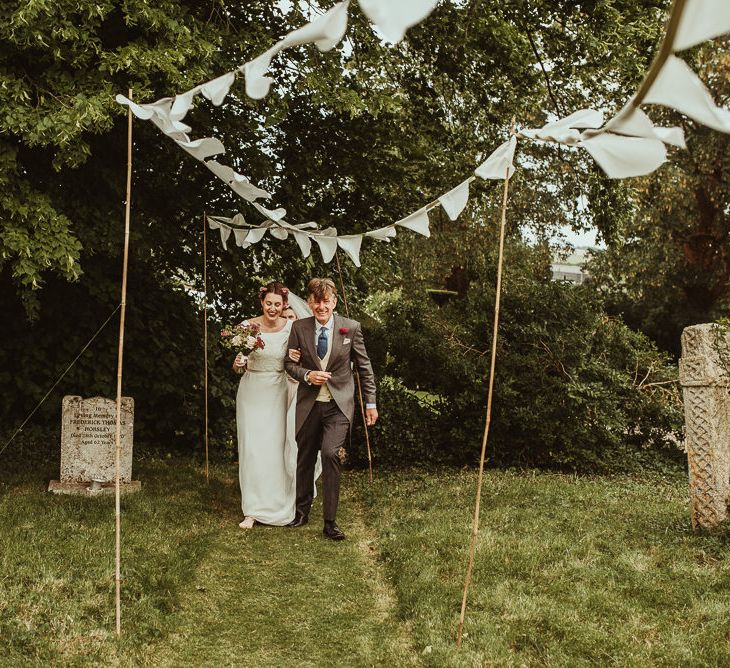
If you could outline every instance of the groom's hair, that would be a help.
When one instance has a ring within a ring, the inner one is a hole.
[[[335,284],[330,278],[312,278],[308,284],[308,295],[313,297],[317,301],[327,298],[329,294],[336,297],[337,293]]]

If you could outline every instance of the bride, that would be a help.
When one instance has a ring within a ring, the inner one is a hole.
[[[284,367],[284,357],[288,354],[296,361],[300,353],[296,350],[286,351],[292,321],[282,316],[282,312],[288,305],[290,295],[286,287],[278,282],[271,282],[259,290],[262,315],[248,321],[260,325],[260,335],[265,345],[263,349],[256,349],[246,357],[239,354],[232,365],[236,372],[243,373],[236,396],[236,415],[239,457],[239,478],[244,519],[238,526],[249,530],[256,523],[278,526],[286,525],[294,518],[297,449],[294,434],[294,404],[290,400],[291,395]],[[291,295],[295,312],[302,310],[303,301]],[[305,307],[304,312],[296,315],[308,315]]]

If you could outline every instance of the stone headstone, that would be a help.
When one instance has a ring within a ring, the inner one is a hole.
[[[116,401],[100,397],[85,399],[79,396],[65,396],[63,400],[61,442],[60,481],[51,481],[49,491],[64,493],[94,493],[115,490],[116,418]],[[129,397],[123,397],[121,403],[121,433],[120,480],[125,491],[134,491],[140,488],[140,483],[132,480],[134,401]]]
[[[730,380],[722,358],[730,352],[730,337],[719,328],[711,324],[702,324],[685,328],[682,335],[682,355],[679,368],[685,410],[685,434],[688,459],[691,518],[693,529],[713,529],[729,518],[727,504],[730,497]]]

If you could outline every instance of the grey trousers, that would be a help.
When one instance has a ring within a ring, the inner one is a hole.
[[[339,449],[344,446],[349,428],[349,421],[337,406],[336,401],[316,402],[297,435],[298,454],[296,480],[296,512],[308,516],[314,496],[314,471],[317,455],[321,449],[323,489],[323,511],[325,521],[335,521],[339,498],[341,471],[341,465],[338,453]]]

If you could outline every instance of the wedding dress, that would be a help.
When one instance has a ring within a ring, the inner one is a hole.
[[[283,364],[292,322],[288,321],[281,331],[272,333],[260,332],[265,344],[264,350],[255,350],[248,355],[247,368],[239,384],[236,400],[236,412],[239,458],[239,478],[243,514],[265,524],[279,526],[287,524],[294,518],[295,508],[297,451],[295,436],[296,391],[298,384],[286,375]],[[319,456],[315,470],[315,482],[321,473],[321,460]]]
[[[287,415],[294,405],[289,402],[288,383],[283,364],[292,322],[288,322],[279,332],[260,332],[266,347],[249,353],[247,368],[239,384],[236,402],[236,411],[239,457],[239,476],[243,514],[265,524],[280,526],[287,524],[294,518],[295,505],[296,444],[294,440],[294,418]]]

